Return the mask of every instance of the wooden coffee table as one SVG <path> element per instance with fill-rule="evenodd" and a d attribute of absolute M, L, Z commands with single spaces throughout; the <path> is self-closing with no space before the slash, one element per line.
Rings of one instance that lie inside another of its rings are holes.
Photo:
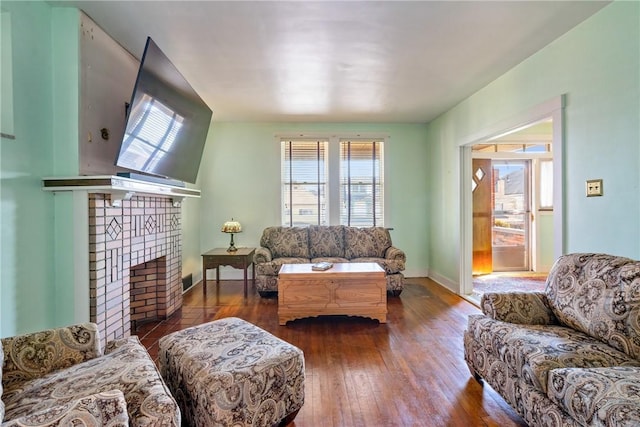
<path fill-rule="evenodd" d="M 283 264 L 280 270 L 278 284 L 278 316 L 280 325 L 285 325 L 287 321 L 308 317 L 316 317 L 322 315 L 342 315 L 367 317 L 379 320 L 380 323 L 386 323 L 387 305 L 387 297 L 385 272 L 377 263 L 336 263 L 331 269 L 324 271 L 312 271 L 312 264 Z"/>

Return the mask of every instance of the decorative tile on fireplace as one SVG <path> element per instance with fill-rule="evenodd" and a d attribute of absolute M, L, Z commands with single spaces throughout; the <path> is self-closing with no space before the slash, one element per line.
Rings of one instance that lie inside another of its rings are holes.
<path fill-rule="evenodd" d="M 150 215 L 149 215 L 145 223 L 146 230 L 148 234 L 152 234 L 155 232 L 156 228 L 156 221 L 154 217 Z"/>
<path fill-rule="evenodd" d="M 106 229 L 106 232 L 112 241 L 113 240 L 117 239 L 120 234 L 122 230 L 122 227 L 118 221 L 116 217 L 112 218 L 109 224 Z"/>
<path fill-rule="evenodd" d="M 101 194 L 89 194 L 89 215 L 90 233 L 89 238 L 90 280 L 90 320 L 98 324 L 104 345 L 107 340 L 130 336 L 132 327 L 132 320 L 144 320 L 139 313 L 147 313 L 160 319 L 165 318 L 180 308 L 182 304 L 180 206 L 174 207 L 169 199 L 158 197 L 133 197 L 129 200 L 123 200 L 121 207 L 111 207 L 105 201 L 108 196 Z M 144 298 L 139 300 L 132 297 L 131 292 L 139 294 L 141 290 L 135 290 L 131 282 L 131 268 L 156 261 L 158 273 L 145 275 Z M 157 295 L 155 300 L 149 296 L 153 293 Z"/>

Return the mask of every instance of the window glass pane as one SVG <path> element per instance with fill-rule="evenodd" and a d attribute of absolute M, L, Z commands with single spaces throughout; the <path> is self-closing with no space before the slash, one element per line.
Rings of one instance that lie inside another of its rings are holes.
<path fill-rule="evenodd" d="M 547 143 L 530 143 L 520 144 L 501 143 L 497 144 L 474 144 L 471 151 L 480 152 L 499 152 L 522 153 L 536 153 L 551 152 L 551 144 Z"/>
<path fill-rule="evenodd" d="M 10 12 L 0 11 L 0 92 L 3 96 L 0 96 L 0 132 L 3 138 L 15 139 L 14 128 L 13 79 L 13 73 L 12 36 L 11 17 Z"/>
<path fill-rule="evenodd" d="M 384 196 L 382 179 L 383 175 L 382 149 L 383 145 L 381 141 L 352 141 L 342 140 L 340 144 L 340 223 L 344 225 L 357 226 L 383 226 L 384 222 L 383 201 Z"/>
<path fill-rule="evenodd" d="M 281 141 L 282 164 L 281 172 L 282 192 L 282 226 L 327 225 L 327 209 L 326 205 L 327 183 L 327 141 Z"/>
<path fill-rule="evenodd" d="M 553 208 L 553 160 L 540 160 L 540 208 L 547 209 Z"/>

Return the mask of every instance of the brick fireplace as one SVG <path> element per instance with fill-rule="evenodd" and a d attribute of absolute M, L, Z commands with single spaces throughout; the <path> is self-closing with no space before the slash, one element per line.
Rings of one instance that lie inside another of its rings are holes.
<path fill-rule="evenodd" d="M 89 307 L 90 321 L 97 324 L 103 341 L 130 336 L 137 324 L 167 317 L 182 306 L 181 253 L 181 207 L 173 205 L 171 199 L 159 197 L 134 196 L 127 200 L 123 200 L 118 207 L 111 206 L 109 194 L 89 194 Z"/>

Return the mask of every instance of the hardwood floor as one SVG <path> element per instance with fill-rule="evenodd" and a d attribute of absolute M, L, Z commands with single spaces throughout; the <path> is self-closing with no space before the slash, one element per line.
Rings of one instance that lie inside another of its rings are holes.
<path fill-rule="evenodd" d="M 387 323 L 357 317 L 333 316 L 295 320 L 284 326 L 278 326 L 277 299 L 263 299 L 250 289 L 248 300 L 243 299 L 242 281 L 221 281 L 219 293 L 215 289 L 215 281 L 209 282 L 207 297 L 203 297 L 201 283 L 184 295 L 184 304 L 181 310 L 164 321 L 142 325 L 137 333 L 155 360 L 157 356 L 159 338 L 167 333 L 220 318 L 234 316 L 242 318 L 301 348 L 305 354 L 306 374 L 305 403 L 291 427 L 412 426 L 496 426 L 505 427 L 526 425 L 501 397 L 488 386 L 482 386 L 472 378 L 464 361 L 462 339 L 468 315 L 480 312 L 475 306 L 428 279 L 408 279 L 405 289 L 399 298 L 389 297 Z"/>

